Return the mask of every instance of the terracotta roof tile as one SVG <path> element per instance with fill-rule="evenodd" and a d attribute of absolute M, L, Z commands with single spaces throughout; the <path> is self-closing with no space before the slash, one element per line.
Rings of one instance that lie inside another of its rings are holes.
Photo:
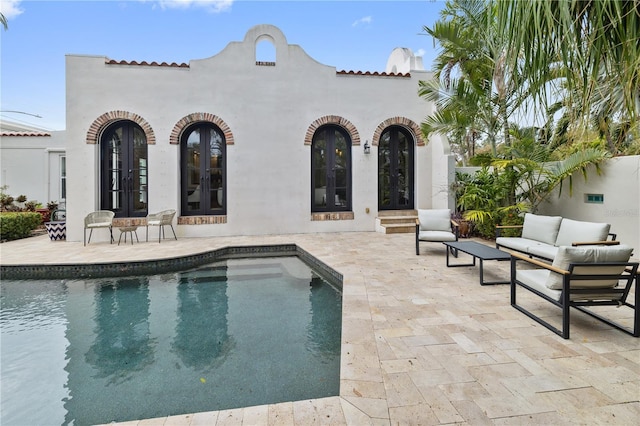
<path fill-rule="evenodd" d="M 44 132 L 34 132 L 24 131 L 20 132 L 8 131 L 2 131 L 1 133 L 0 131 L 0 136 L 5 137 L 50 137 L 52 133 Z"/>
<path fill-rule="evenodd" d="M 129 61 L 121 60 L 119 61 L 107 58 L 105 63 L 111 65 L 132 65 L 147 66 L 166 67 L 189 68 L 189 64 L 185 63 L 181 63 L 179 64 L 175 62 L 170 63 L 164 62 L 159 63 L 155 61 L 149 63 L 146 61 L 139 62 L 135 61 Z"/>
<path fill-rule="evenodd" d="M 367 72 L 349 70 L 351 71 L 342 70 L 336 72 L 336 74 L 343 75 L 347 75 L 370 76 L 377 76 L 398 77 L 407 78 L 411 77 L 411 73 L 397 73 L 377 72 L 373 72 L 365 71 Z"/>

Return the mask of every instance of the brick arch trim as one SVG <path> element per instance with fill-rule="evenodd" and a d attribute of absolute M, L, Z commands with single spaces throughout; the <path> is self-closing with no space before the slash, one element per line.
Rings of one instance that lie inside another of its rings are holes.
<path fill-rule="evenodd" d="M 360 136 L 355 126 L 349 121 L 342 117 L 334 115 L 328 115 L 317 119 L 310 125 L 306 132 L 304 140 L 304 145 L 311 145 L 314 134 L 322 125 L 331 124 L 337 125 L 346 130 L 351 137 L 352 146 L 360 145 Z"/>
<path fill-rule="evenodd" d="M 408 130 L 412 132 L 416 140 L 416 146 L 422 146 L 426 145 L 420 127 L 413 121 L 405 117 L 393 117 L 383 121 L 383 122 L 379 124 L 375 131 L 373 136 L 372 145 L 379 145 L 379 141 L 382 134 L 384 130 L 390 126 L 395 125 L 403 127 Z"/>
<path fill-rule="evenodd" d="M 141 127 L 145 134 L 148 146 L 156 143 L 155 133 L 147 121 L 139 115 L 131 112 L 118 110 L 105 113 L 100 116 L 91 124 L 87 133 L 86 140 L 86 144 L 97 144 L 100 134 L 105 127 L 114 122 L 121 120 L 129 120 L 134 122 Z"/>
<path fill-rule="evenodd" d="M 219 127 L 224 134 L 226 145 L 234 145 L 234 137 L 228 125 L 219 117 L 213 114 L 201 112 L 192 113 L 184 117 L 177 122 L 171 132 L 170 139 L 169 137 L 170 144 L 180 144 L 180 137 L 185 128 L 189 126 L 190 124 L 198 122 L 209 122 L 214 124 Z"/>

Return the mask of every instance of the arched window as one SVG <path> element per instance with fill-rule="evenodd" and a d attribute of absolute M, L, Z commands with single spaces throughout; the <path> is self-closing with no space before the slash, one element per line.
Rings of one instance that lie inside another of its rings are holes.
<path fill-rule="evenodd" d="M 311 177 L 312 193 L 312 212 L 351 211 L 351 139 L 345 130 L 338 126 L 327 125 L 321 127 L 315 132 L 312 142 L 312 157 L 311 161 L 312 171 Z"/>
<path fill-rule="evenodd" d="M 147 142 L 145 134 L 141 127 L 132 121 L 119 121 L 106 128 L 100 140 L 100 209 L 113 211 L 116 217 L 143 217 L 147 215 L 148 182 L 147 147 Z"/>
<path fill-rule="evenodd" d="M 226 145 L 223 132 L 215 125 L 205 122 L 201 122 L 188 127 L 183 134 L 181 141 L 181 212 L 182 216 L 197 215 L 226 215 Z"/>
<path fill-rule="evenodd" d="M 399 126 L 391 126 L 384 130 L 380 138 L 378 149 L 378 209 L 383 210 L 401 210 L 414 208 L 414 140 L 409 131 Z"/>

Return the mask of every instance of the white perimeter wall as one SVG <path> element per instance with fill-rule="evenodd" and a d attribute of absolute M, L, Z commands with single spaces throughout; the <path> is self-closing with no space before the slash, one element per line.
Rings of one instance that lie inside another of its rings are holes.
<path fill-rule="evenodd" d="M 274 26 L 262 25 L 250 29 L 243 42 L 232 42 L 221 52 L 212 58 L 190 61 L 190 68 L 106 64 L 103 56 L 66 56 L 67 97 L 67 156 L 68 160 L 67 239 L 74 241 L 82 240 L 83 216 L 99 208 L 98 156 L 99 146 L 85 143 L 89 127 L 99 117 L 109 111 L 125 111 L 140 115 L 153 129 L 157 144 L 148 146 L 149 170 L 149 213 L 169 208 L 180 212 L 179 146 L 168 143 L 171 131 L 179 120 L 193 113 L 203 112 L 216 115 L 230 127 L 235 143 L 227 146 L 227 224 L 205 225 L 178 225 L 178 236 L 203 236 L 355 231 L 374 231 L 377 212 L 377 146 L 372 146 L 371 155 L 364 155 L 363 144 L 367 140 L 372 144 L 374 132 L 383 121 L 395 117 L 405 117 L 418 124 L 432 112 L 432 106 L 417 96 L 418 81 L 433 78 L 426 71 L 412 71 L 410 77 L 339 75 L 334 67 L 322 65 L 311 58 L 297 45 L 288 45 L 282 33 Z M 352 203 L 354 220 L 311 221 L 311 147 L 304 144 L 305 135 L 313 121 L 328 115 L 340 116 L 355 125 L 362 145 L 352 147 Z M 451 204 L 446 191 L 454 171 L 446 140 L 434 139 L 431 143 L 416 148 L 416 207 L 446 207 Z M 271 39 L 276 49 L 276 66 L 256 66 L 255 42 L 264 38 Z"/>
<path fill-rule="evenodd" d="M 539 213 L 549 215 L 558 215 L 576 220 L 611 223 L 611 232 L 617 234 L 617 240 L 634 248 L 634 259 L 640 259 L 640 156 L 626 156 L 609 159 L 602 167 L 602 174 L 598 175 L 593 168 L 589 170 L 586 182 L 580 172 L 573 176 L 573 195 L 569 197 L 568 182 L 565 182 L 560 198 L 557 192 L 551 196 L 548 203 L 544 203 L 540 208 Z M 605 201 L 601 204 L 586 203 L 584 194 L 602 194 Z"/>

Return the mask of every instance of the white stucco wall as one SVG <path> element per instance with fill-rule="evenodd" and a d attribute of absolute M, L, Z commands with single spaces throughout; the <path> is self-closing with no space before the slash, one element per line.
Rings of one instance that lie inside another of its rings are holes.
<path fill-rule="evenodd" d="M 180 169 L 179 146 L 168 143 L 171 131 L 183 117 L 199 112 L 214 114 L 229 125 L 235 144 L 227 146 L 227 223 L 211 225 L 179 225 L 176 230 L 179 236 L 201 236 L 355 231 L 374 231 L 377 212 L 377 146 L 372 146 L 371 155 L 364 155 L 363 143 L 368 140 L 371 146 L 376 128 L 385 120 L 396 117 L 408 118 L 418 125 L 432 110 L 432 106 L 417 96 L 419 80 L 431 79 L 431 73 L 412 69 L 410 77 L 336 74 L 335 67 L 323 65 L 310 58 L 299 46 L 287 44 L 285 37 L 275 26 L 261 25 L 250 29 L 243 42 L 232 42 L 220 53 L 210 58 L 191 61 L 188 68 L 130 65 L 108 65 L 105 57 L 68 55 L 66 59 L 68 164 L 67 239 L 74 241 L 82 240 L 82 220 L 86 213 L 99 209 L 98 146 L 85 143 L 90 126 L 100 116 L 110 111 L 125 111 L 137 114 L 150 124 L 157 143 L 148 147 L 149 181 L 149 212 L 173 208 L 180 212 Z M 352 202 L 353 220 L 311 221 L 311 147 L 304 144 L 305 134 L 314 121 L 329 115 L 339 116 L 349 121 L 357 129 L 362 145 L 352 146 Z M 442 192 L 452 174 L 453 162 L 443 160 L 446 142 L 434 139 L 430 144 L 416 147 L 416 207 L 426 208 L 448 204 L 448 195 Z M 276 66 L 256 66 L 255 43 L 264 38 L 272 40 L 276 50 Z"/>
<path fill-rule="evenodd" d="M 0 138 L 0 186 L 7 185 L 6 192 L 15 198 L 20 195 L 25 195 L 29 201 L 37 201 L 45 205 L 51 201 L 60 202 L 61 193 L 60 182 L 60 157 L 65 155 L 65 132 L 51 132 L 46 136 L 28 136 L 17 133 L 15 136 L 3 134 Z"/>
<path fill-rule="evenodd" d="M 634 259 L 640 259 L 640 156 L 613 157 L 602 166 L 602 174 L 598 175 L 594 169 L 590 169 L 586 182 L 581 174 L 576 174 L 573 178 L 573 195 L 569 196 L 568 183 L 565 183 L 560 198 L 557 192 L 550 197 L 548 203 L 544 203 L 539 210 L 539 214 L 558 215 L 576 220 L 611 223 L 611 232 L 617 234 L 617 240 L 634 248 Z M 601 204 L 586 203 L 584 194 L 602 194 L 605 201 Z"/>

